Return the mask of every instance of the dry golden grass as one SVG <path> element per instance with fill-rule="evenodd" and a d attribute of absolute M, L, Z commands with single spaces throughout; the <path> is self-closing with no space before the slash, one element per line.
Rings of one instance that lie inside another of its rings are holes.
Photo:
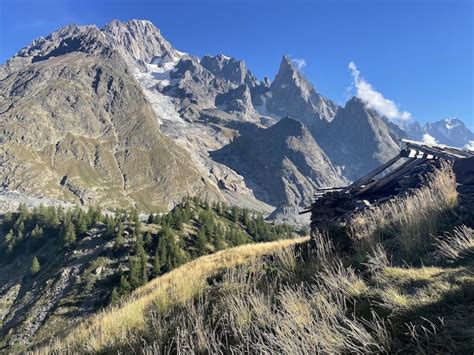
<path fill-rule="evenodd" d="M 441 257 L 448 261 L 448 262 L 453 263 L 461 259 L 470 255 L 474 255 L 474 230 L 466 226 L 461 226 L 456 228 L 453 233 L 446 233 L 444 236 L 435 238 L 436 242 L 435 245 L 439 252 Z"/>
<path fill-rule="evenodd" d="M 391 240 L 391 247 L 397 248 L 398 256 L 407 261 L 419 260 L 419 256 L 425 252 L 431 245 L 431 237 L 439 233 L 444 220 L 444 216 L 456 206 L 457 196 L 455 180 L 450 166 L 446 164 L 436 173 L 432 175 L 428 184 L 417 190 L 410 196 L 403 198 L 399 198 L 381 205 L 373 209 L 362 212 L 353 217 L 349 224 L 349 230 L 352 237 L 356 241 L 355 245 L 358 250 L 358 255 L 368 255 L 380 244 L 386 244 L 387 240 Z"/>
<path fill-rule="evenodd" d="M 185 303 L 203 291 L 207 287 L 206 279 L 224 270 L 247 264 L 262 256 L 272 254 L 291 245 L 307 242 L 309 238 L 297 238 L 289 240 L 282 240 L 273 242 L 245 245 L 230 249 L 221 251 L 211 255 L 201 257 L 151 281 L 134 292 L 129 299 L 123 302 L 120 306 L 107 309 L 99 313 L 81 324 L 62 340 L 53 343 L 49 346 L 39 350 L 39 353 L 61 352 L 67 349 L 82 352 L 98 352 L 127 343 L 128 338 L 137 333 L 147 333 L 147 328 L 145 312 L 148 307 L 155 305 L 163 311 L 169 307 Z"/>

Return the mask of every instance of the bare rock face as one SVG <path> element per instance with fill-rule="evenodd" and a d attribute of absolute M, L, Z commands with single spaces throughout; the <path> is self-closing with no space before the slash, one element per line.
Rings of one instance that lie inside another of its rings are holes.
<path fill-rule="evenodd" d="M 315 187 L 338 184 L 343 180 L 334 167 L 351 180 L 393 154 L 399 132 L 383 117 L 351 103 L 341 108 L 319 94 L 288 57 L 284 56 L 274 81 L 257 79 L 242 61 L 222 55 L 194 57 L 176 50 L 150 21 L 132 20 L 125 23 L 113 21 L 104 27 L 70 25 L 34 42 L 21 50 L 0 69 L 0 181 L 4 187 L 27 194 L 87 204 L 100 203 L 112 206 L 138 205 L 143 208 L 170 206 L 186 194 L 198 194 L 235 203 L 241 200 L 245 206 L 257 206 L 263 210 L 287 201 L 297 205 L 309 200 Z M 299 120 L 302 128 L 285 120 L 275 123 L 288 115 Z"/>
<path fill-rule="evenodd" d="M 244 83 L 251 87 L 252 87 L 258 84 L 257 78 L 247 69 L 244 61 L 240 61 L 220 54 L 216 56 L 205 55 L 199 63 L 216 77 L 228 81 L 237 86 L 244 84 Z"/>
<path fill-rule="evenodd" d="M 109 206 L 124 206 L 137 204 L 140 208 L 169 207 L 188 194 L 201 193 L 215 199 L 220 196 L 217 186 L 203 176 L 193 164 L 187 152 L 161 134 L 154 112 L 138 83 L 129 73 L 127 63 L 115 49 L 104 39 L 104 35 L 93 26 L 81 27 L 76 26 L 63 29 L 31 47 L 20 51 L 19 56 L 26 58 L 20 70 L 12 71 L 11 66 L 6 69 L 11 73 L 1 82 L 0 89 L 1 104 L 0 141 L 0 181 L 10 189 L 24 191 L 33 195 L 40 195 L 84 203 L 99 203 Z"/>
<path fill-rule="evenodd" d="M 316 187 L 339 186 L 345 182 L 336 171 L 327 157 L 314 140 L 310 132 L 300 121 L 286 117 L 268 129 L 250 127 L 245 130 L 241 130 L 241 135 L 230 144 L 210 154 L 214 159 L 232 168 L 244 177 L 258 199 L 275 206 L 288 202 L 293 205 L 303 205 L 311 201 Z"/>
<path fill-rule="evenodd" d="M 319 142 L 335 166 L 340 168 L 343 175 L 349 179 L 354 180 L 364 175 L 378 166 L 392 158 L 399 153 L 400 149 L 397 135 L 384 118 L 375 111 L 366 107 L 362 100 L 355 97 L 348 101 L 345 107 L 339 110 L 336 116 L 325 132 L 320 138 Z"/>
<path fill-rule="evenodd" d="M 106 25 L 102 31 L 105 35 L 107 39 L 114 47 L 119 49 L 125 56 L 139 62 L 143 66 L 144 63 L 151 63 L 155 61 L 171 61 L 181 57 L 182 53 L 178 52 L 161 34 L 159 30 L 150 21 L 142 20 L 131 20 L 125 23 L 115 20 Z"/>
<path fill-rule="evenodd" d="M 247 85 L 243 84 L 235 89 L 230 90 L 226 93 L 217 95 L 216 100 L 216 106 L 221 107 L 225 111 L 231 113 L 235 112 L 243 114 L 245 116 L 250 114 L 255 113 L 252 102 L 251 92 Z"/>
<path fill-rule="evenodd" d="M 321 96 L 307 80 L 293 65 L 288 57 L 284 56 L 281 62 L 279 71 L 267 94 L 266 107 L 268 111 L 280 117 L 291 116 L 299 119 L 307 126 L 317 139 L 323 130 L 328 127 L 330 121 L 335 117 L 338 107 L 335 103 Z"/>

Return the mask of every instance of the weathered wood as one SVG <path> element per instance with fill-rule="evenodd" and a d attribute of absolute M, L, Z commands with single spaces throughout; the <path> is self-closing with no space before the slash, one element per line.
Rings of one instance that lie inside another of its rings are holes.
<path fill-rule="evenodd" d="M 394 176 L 392 175 L 397 174 L 401 171 L 405 171 L 406 168 L 411 166 L 418 159 L 414 158 L 409 158 L 411 159 L 406 160 L 398 169 L 384 177 L 383 179 L 386 179 L 390 176 Z M 364 186 L 359 190 L 354 192 L 354 196 L 358 196 L 363 194 L 365 193 L 376 185 L 380 180 L 375 180 L 377 181 L 373 181 L 368 184 Z"/>
<path fill-rule="evenodd" d="M 316 199 L 310 208 L 305 208 L 302 214 L 311 212 L 311 229 L 324 229 L 335 224 L 344 224 L 354 213 L 373 208 L 379 204 L 386 202 L 396 197 L 405 195 L 414 189 L 419 188 L 426 180 L 428 174 L 440 168 L 439 159 L 454 161 L 455 171 L 458 186 L 459 200 L 465 210 L 474 209 L 474 185 L 468 185 L 473 182 L 474 158 L 474 153 L 450 147 L 438 146 L 428 146 L 422 143 L 410 141 L 404 141 L 406 147 L 396 156 L 359 179 L 347 187 L 330 188 L 318 189 L 315 195 Z M 404 162 L 384 176 L 380 175 L 402 158 L 407 158 Z"/>
<path fill-rule="evenodd" d="M 386 169 L 394 164 L 403 156 L 400 152 L 398 155 L 388 161 L 377 168 L 375 169 L 367 175 L 359 179 L 348 187 L 349 190 L 352 191 L 360 187 L 370 181 L 376 176 Z"/>

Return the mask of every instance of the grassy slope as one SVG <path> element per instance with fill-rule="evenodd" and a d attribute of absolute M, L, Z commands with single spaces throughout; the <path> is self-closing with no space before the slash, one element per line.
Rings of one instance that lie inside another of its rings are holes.
<path fill-rule="evenodd" d="M 149 306 L 153 305 L 163 310 L 169 307 L 185 303 L 202 292 L 206 288 L 208 278 L 224 270 L 255 261 L 257 258 L 297 243 L 306 242 L 308 238 L 298 238 L 265 243 L 244 245 L 198 258 L 162 276 L 151 281 L 135 291 L 129 299 L 124 301 L 122 305 L 105 310 L 85 322 L 62 341 L 51 348 L 42 349 L 46 353 L 63 346 L 76 350 L 97 352 L 112 348 L 117 344 L 126 342 L 127 338 L 138 332 L 148 332 L 145 313 Z"/>
<path fill-rule="evenodd" d="M 42 342 L 54 336 L 66 334 L 80 322 L 130 290 L 123 291 L 120 287 L 121 275 L 130 281 L 130 271 L 131 261 L 136 260 L 137 240 L 134 232 L 118 241 L 118 225 L 110 236 L 104 223 L 92 223 L 91 236 L 77 233 L 76 243 L 69 248 L 64 248 L 60 231 L 45 231 L 39 242 L 31 236 L 31 230 L 38 224 L 44 227 L 40 217 L 34 213 L 24 219 L 26 238 L 17 241 L 13 254 L 6 252 L 3 236 L 0 237 L 0 284 L 5 283 L 7 287 L 0 290 L 0 315 L 7 321 L 0 325 L 0 352 L 4 349 L 21 351 L 32 343 Z M 141 223 L 140 234 L 145 234 L 144 249 L 148 280 L 197 257 L 241 244 L 290 237 L 292 228 L 276 227 L 266 223 L 258 216 L 250 212 L 246 215 L 242 210 L 238 221 L 234 216 L 234 208 L 227 206 L 208 206 L 205 202 L 194 199 L 178 205 L 170 214 L 164 215 L 153 223 Z M 163 258 L 160 245 L 164 226 L 169 226 L 169 231 L 178 249 L 177 253 L 170 253 L 170 244 L 166 244 L 169 265 Z M 37 257 L 41 265 L 41 271 L 35 276 L 29 275 L 33 256 Z M 10 222 L 3 225 L 5 235 L 21 215 L 16 212 Z M 198 237 L 201 230 L 207 231 L 204 246 L 199 246 Z M 156 271 L 154 262 L 158 249 L 161 260 L 161 270 Z M 121 224 L 130 231 L 134 228 L 135 222 L 128 220 Z M 74 267 L 75 277 L 65 277 L 64 270 Z M 220 243 L 216 244 L 214 236 L 223 232 Z M 30 291 L 14 294 L 16 288 Z M 238 234 L 238 238 L 229 235 L 230 230 Z M 118 214 L 116 219 L 121 220 L 124 215 Z M 28 317 L 19 317 L 20 312 Z M 116 297 L 110 297 L 113 290 Z M 181 223 L 176 221 L 179 214 Z M 78 220 L 74 216 L 73 225 Z M 140 283 L 147 281 L 140 278 Z"/>
<path fill-rule="evenodd" d="M 419 353 L 473 353 L 474 346 L 474 230 L 461 226 L 453 210 L 455 203 L 454 182 L 448 170 L 433 178 L 429 185 L 410 197 L 354 217 L 348 229 L 329 236 L 316 235 L 312 243 L 295 245 L 289 241 L 239 247 L 201 258 L 151 282 L 135 292 L 132 298 L 119 307 L 107 310 L 87 321 L 66 337 L 41 349 L 42 353 L 68 349 L 72 351 L 111 352 L 137 350 L 148 353 L 172 352 L 221 352 L 294 353 L 388 352 Z M 343 252 L 338 246 L 341 239 L 350 239 L 350 245 Z M 275 254 L 270 258 L 260 258 L 267 254 Z"/>

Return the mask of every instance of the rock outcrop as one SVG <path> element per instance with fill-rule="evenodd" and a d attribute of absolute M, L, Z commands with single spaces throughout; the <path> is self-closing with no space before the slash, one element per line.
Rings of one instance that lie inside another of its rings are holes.
<path fill-rule="evenodd" d="M 293 205 L 303 205 L 311 201 L 316 187 L 338 186 L 344 182 L 327 157 L 315 141 L 309 131 L 300 121 L 287 117 L 267 129 L 250 127 L 245 130 L 241 130 L 241 136 L 237 137 L 233 142 L 219 150 L 211 153 L 212 158 L 230 167 L 242 175 L 253 190 L 257 198 L 269 204 L 277 206 L 288 202 Z"/>

